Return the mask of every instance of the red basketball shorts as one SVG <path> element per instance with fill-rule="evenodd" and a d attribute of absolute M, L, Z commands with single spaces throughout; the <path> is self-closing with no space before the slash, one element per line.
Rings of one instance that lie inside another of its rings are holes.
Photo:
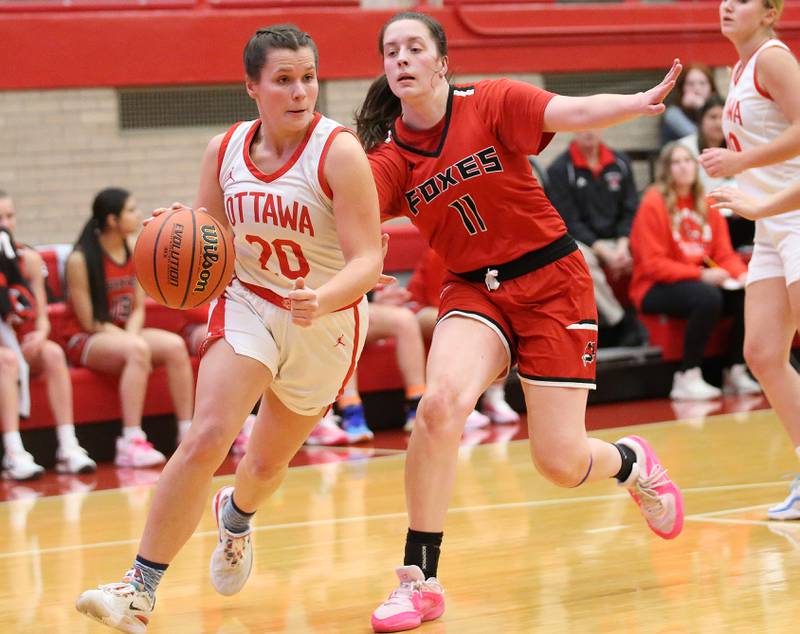
<path fill-rule="evenodd" d="M 494 330 L 509 352 L 509 365 L 517 362 L 520 379 L 531 384 L 594 389 L 596 372 L 597 330 L 597 315 L 592 281 L 583 256 L 577 250 L 552 263 L 511 280 L 502 281 L 499 288 L 490 292 L 484 284 L 466 281 L 450 273 L 442 286 L 439 320 L 459 316 L 476 319 Z"/>

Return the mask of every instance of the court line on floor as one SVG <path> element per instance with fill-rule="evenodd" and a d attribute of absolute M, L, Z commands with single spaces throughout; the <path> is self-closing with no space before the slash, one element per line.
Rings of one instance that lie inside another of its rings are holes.
<path fill-rule="evenodd" d="M 459 513 L 504 510 L 519 508 L 539 508 L 572 504 L 579 504 L 603 501 L 620 500 L 628 497 L 627 491 L 614 494 L 560 498 L 457 507 L 449 509 L 448 513 Z M 311 520 L 256 526 L 252 529 L 254 533 L 340 524 L 345 524 L 405 518 L 408 514 L 401 512 Z M 0 560 L 23 556 L 52 554 L 124 545 L 136 545 L 140 538 L 109 541 L 0 553 Z M 724 485 L 683 489 L 684 494 L 711 492 L 725 490 L 737 490 L 787 485 L 785 481 L 778 482 L 748 483 L 737 485 Z M 192 538 L 217 536 L 216 530 L 194 532 Z M 605 530 L 618 530 L 620 527 L 609 527 L 605 529 L 589 529 L 599 533 Z M 699 518 L 705 514 L 696 514 L 688 517 Z M 760 508 L 765 505 L 759 505 L 752 508 Z"/>

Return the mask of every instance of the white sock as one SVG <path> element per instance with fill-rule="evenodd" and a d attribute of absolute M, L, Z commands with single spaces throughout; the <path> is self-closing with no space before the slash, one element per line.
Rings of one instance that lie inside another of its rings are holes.
<path fill-rule="evenodd" d="M 6 453 L 20 453 L 25 451 L 21 439 L 19 431 L 3 432 L 3 442 Z"/>
<path fill-rule="evenodd" d="M 79 444 L 75 432 L 75 428 L 73 424 L 63 424 L 56 427 L 56 433 L 59 446 L 63 449 L 69 449 Z"/>
<path fill-rule="evenodd" d="M 179 438 L 183 437 L 188 431 L 192 423 L 191 418 L 186 420 L 182 420 L 177 423 L 178 430 L 178 434 Z"/>
<path fill-rule="evenodd" d="M 124 438 L 128 440 L 139 439 L 146 439 L 146 435 L 140 426 L 125 426 L 122 430 L 123 439 Z"/>
<path fill-rule="evenodd" d="M 503 385 L 497 384 L 491 384 L 486 390 L 484 394 L 485 398 L 490 401 L 495 400 L 505 400 L 505 389 Z"/>

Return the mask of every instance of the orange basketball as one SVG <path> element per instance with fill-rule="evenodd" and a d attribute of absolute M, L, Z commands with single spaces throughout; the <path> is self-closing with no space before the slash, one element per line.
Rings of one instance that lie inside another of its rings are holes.
<path fill-rule="evenodd" d="M 235 255 L 231 240 L 216 220 L 206 213 L 185 209 L 164 213 L 148 223 L 138 237 L 134 251 L 134 262 L 137 278 L 147 294 L 161 304 L 175 309 L 193 308 L 210 301 L 222 293 L 230 281 L 233 273 Z"/>

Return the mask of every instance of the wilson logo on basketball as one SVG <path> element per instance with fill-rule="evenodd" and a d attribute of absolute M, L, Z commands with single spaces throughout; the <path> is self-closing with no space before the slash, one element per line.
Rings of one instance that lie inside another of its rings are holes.
<path fill-rule="evenodd" d="M 212 225 L 201 225 L 201 232 L 203 245 L 202 258 L 202 268 L 194 287 L 193 292 L 204 292 L 211 276 L 210 270 L 219 259 L 218 247 L 219 243 L 219 239 L 216 226 Z"/>
<path fill-rule="evenodd" d="M 179 283 L 179 275 L 180 253 L 183 239 L 184 229 L 184 225 L 175 223 L 172 228 L 167 249 L 168 271 L 168 283 L 172 286 L 178 287 Z"/>

